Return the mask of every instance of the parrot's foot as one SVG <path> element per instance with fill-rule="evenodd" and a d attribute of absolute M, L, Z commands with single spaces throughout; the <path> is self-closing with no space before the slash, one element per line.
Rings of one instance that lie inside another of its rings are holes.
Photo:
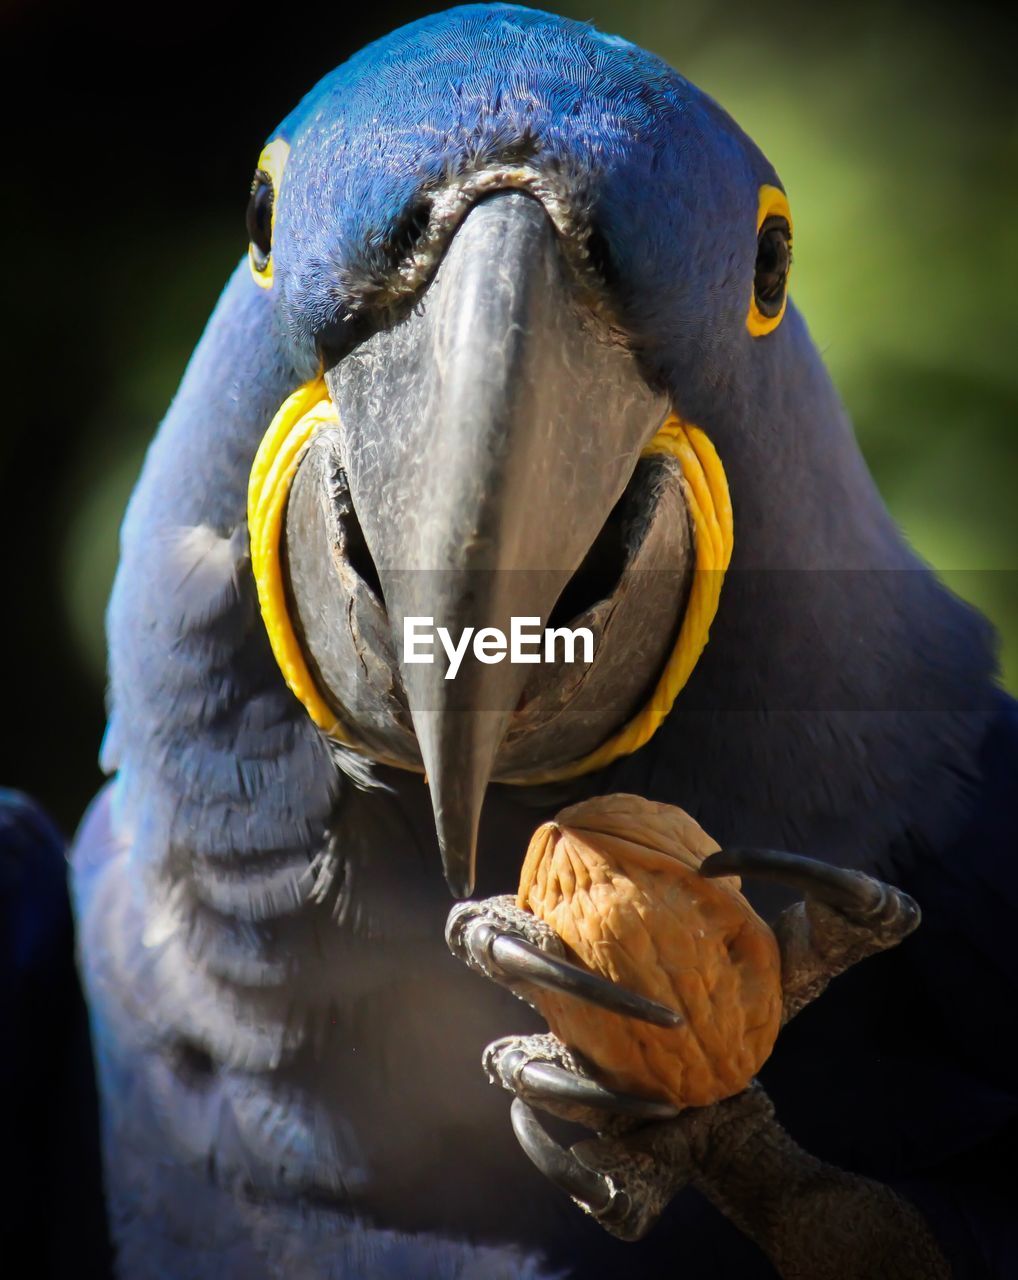
<path fill-rule="evenodd" d="M 502 1038 L 487 1047 L 482 1061 L 490 1079 L 514 1094 L 510 1115 L 514 1133 L 527 1156 L 544 1175 L 609 1232 L 621 1238 L 634 1241 L 646 1233 L 678 1190 L 688 1182 L 691 1167 L 689 1153 L 682 1131 L 673 1124 L 678 1112 L 672 1105 L 607 1088 L 592 1077 L 585 1061 L 550 1033 Z M 536 1109 L 591 1129 L 599 1135 L 565 1148 L 552 1138 L 539 1119 Z"/>
<path fill-rule="evenodd" d="M 616 1090 L 598 1081 L 583 1058 L 550 1034 L 502 1038 L 489 1045 L 482 1060 L 490 1079 L 512 1093 L 511 1124 L 520 1145 L 537 1168 L 610 1233 L 624 1240 L 638 1240 L 651 1228 L 674 1195 L 689 1183 L 699 1188 L 774 1259 L 791 1258 L 788 1274 L 820 1276 L 814 1243 L 838 1224 L 858 1222 L 857 1203 L 864 1200 L 875 1221 L 899 1220 L 900 1204 L 888 1189 L 821 1164 L 795 1145 L 782 1129 L 764 1092 L 755 1083 L 739 1094 L 706 1107 L 683 1109 Z M 781 950 L 784 1022 L 817 997 L 833 977 L 870 955 L 898 943 L 919 925 L 920 909 L 907 894 L 864 873 L 835 867 L 793 853 L 734 847 L 706 857 L 700 871 L 707 877 L 746 875 L 776 880 L 804 894 L 804 900 L 785 910 L 773 926 Z M 447 940 L 454 955 L 529 1003 L 537 986 L 587 1000 L 616 1012 L 668 1027 L 682 1020 L 674 1012 L 567 962 L 563 943 L 550 927 L 516 906 L 512 896 L 459 904 L 448 917 Z M 547 1132 L 536 1110 L 588 1127 L 596 1135 L 565 1148 Z M 800 1205 L 818 1184 L 832 1201 L 802 1227 Z M 845 1272 L 846 1277 L 877 1275 L 867 1253 L 862 1266 Z M 787 1228 L 791 1241 L 771 1236 Z M 798 1266 L 805 1249 L 809 1265 Z"/>
<path fill-rule="evenodd" d="M 665 1006 L 564 960 L 564 947 L 557 933 L 530 913 L 517 907 L 512 896 L 500 896 L 477 902 L 467 900 L 454 908 L 447 919 L 446 939 L 452 954 L 486 977 L 507 987 L 529 1004 L 528 989 L 538 987 L 579 998 L 619 1014 L 665 1027 L 678 1025 L 682 1016 Z"/>
<path fill-rule="evenodd" d="M 917 928 L 922 917 L 917 903 L 904 891 L 859 871 L 832 866 L 801 855 L 768 849 L 730 848 L 705 858 L 700 873 L 711 878 L 730 875 L 744 875 L 776 881 L 804 894 L 804 900 L 785 910 L 773 926 L 782 954 L 783 1021 L 787 1021 L 821 994 L 831 979 L 871 955 L 896 945 Z"/>
<path fill-rule="evenodd" d="M 685 1179 L 685 1163 L 678 1178 L 673 1165 L 656 1148 L 629 1147 L 620 1136 L 635 1124 L 670 1119 L 678 1115 L 674 1105 L 612 1089 L 595 1079 L 587 1063 L 552 1034 L 502 1037 L 484 1050 L 483 1063 L 489 1079 L 514 1095 L 510 1120 L 520 1146 L 540 1171 L 610 1232 L 629 1240 L 644 1234 Z M 514 898 L 502 895 L 485 901 L 461 903 L 450 914 L 445 935 L 452 953 L 473 969 L 504 986 L 529 1004 L 535 987 L 553 990 L 656 1025 L 675 1026 L 682 1020 L 674 1011 L 568 962 L 562 940 L 548 925 L 516 906 Z M 535 1108 L 603 1135 L 566 1150 L 546 1132 Z"/>
<path fill-rule="evenodd" d="M 574 1203 L 613 1236 L 626 1241 L 640 1240 L 651 1228 L 677 1193 L 689 1184 L 695 1170 L 680 1118 L 649 1123 L 626 1134 L 593 1137 L 565 1149 L 547 1133 L 534 1109 L 517 1096 L 512 1105 L 510 1115 L 513 1130 L 525 1153 L 544 1175 L 573 1199 Z"/>

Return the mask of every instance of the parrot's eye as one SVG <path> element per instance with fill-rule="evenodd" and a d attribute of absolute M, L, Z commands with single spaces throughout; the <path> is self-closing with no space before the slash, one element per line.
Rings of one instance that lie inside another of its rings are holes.
<path fill-rule="evenodd" d="M 275 210 L 290 149 L 288 143 L 283 138 L 276 138 L 264 148 L 258 160 L 247 209 L 246 220 L 249 242 L 248 258 L 253 280 L 262 289 L 271 289 L 273 284 L 273 270 L 272 245 Z"/>
<path fill-rule="evenodd" d="M 770 318 L 778 316 L 783 305 L 791 261 L 791 237 L 787 220 L 779 216 L 772 216 L 766 219 L 759 232 L 754 283 L 754 296 L 757 307 L 763 316 Z"/>
<path fill-rule="evenodd" d="M 272 217 L 274 194 L 272 181 L 269 175 L 261 170 L 257 170 L 253 181 L 246 213 L 246 224 L 251 247 L 251 256 L 254 267 L 260 271 L 264 271 L 268 264 L 271 249 L 272 227 Z"/>
<path fill-rule="evenodd" d="M 784 314 L 787 299 L 788 281 L 792 260 L 792 222 L 788 202 L 784 192 L 776 186 L 764 185 L 759 189 L 757 219 L 757 246 L 752 294 L 746 321 L 747 327 L 752 337 L 761 337 L 773 331 L 779 324 Z"/>

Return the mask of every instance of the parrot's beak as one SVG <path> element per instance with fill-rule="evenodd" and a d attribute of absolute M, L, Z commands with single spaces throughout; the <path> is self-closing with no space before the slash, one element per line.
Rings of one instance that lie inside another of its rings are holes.
<path fill-rule="evenodd" d="M 597 316 L 541 202 L 519 191 L 500 191 L 475 205 L 453 233 L 436 274 L 411 315 L 371 337 L 325 373 L 327 385 L 340 419 L 336 473 L 356 517 L 380 592 L 398 678 L 393 705 L 405 702 L 429 785 L 446 879 L 456 897 L 472 893 L 480 806 L 508 729 L 535 671 L 533 646 L 529 662 L 478 660 L 469 641 L 454 677 L 437 628 L 458 645 L 469 628 L 510 637 L 514 618 L 547 621 L 614 509 L 669 407 L 663 397 L 650 389 L 617 331 Z M 408 627 L 424 638 L 408 647 Z"/>

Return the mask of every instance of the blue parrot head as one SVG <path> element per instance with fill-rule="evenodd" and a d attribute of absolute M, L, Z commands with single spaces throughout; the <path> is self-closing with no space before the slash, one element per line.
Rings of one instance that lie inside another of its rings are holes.
<path fill-rule="evenodd" d="M 731 546 L 724 459 L 778 387 L 803 328 L 786 305 L 792 229 L 788 202 L 770 163 L 716 104 L 655 57 L 588 26 L 513 5 L 461 7 L 413 24 L 369 47 L 323 80 L 271 136 L 259 161 L 248 209 L 250 277 L 265 294 L 275 343 L 302 385 L 277 414 L 252 469 L 249 513 L 255 574 L 267 627 L 284 674 L 320 725 L 340 741 L 379 760 L 427 772 L 448 879 L 456 892 L 470 891 L 479 807 L 490 779 L 530 783 L 577 773 L 639 746 L 665 714 L 702 648 Z M 509 662 L 496 637 L 512 635 L 514 618 L 591 634 L 589 662 L 531 639 L 525 660 Z M 435 636 L 441 625 L 455 645 L 468 628 L 492 638 L 489 649 L 447 658 Z"/>
<path fill-rule="evenodd" d="M 254 276 L 275 288 L 277 315 L 300 366 L 310 372 L 328 349 L 341 350 L 392 314 L 392 303 L 411 305 L 469 206 L 498 190 L 521 189 L 550 204 L 550 221 L 599 274 L 619 322 L 649 377 L 665 384 L 680 372 L 685 396 L 701 413 L 741 377 L 755 385 L 753 337 L 770 331 L 783 302 L 788 210 L 774 168 L 720 106 L 657 58 L 624 40 L 550 14 L 505 4 L 461 7 L 415 22 L 367 48 L 322 80 L 276 130 L 255 183 L 249 216 Z M 767 296 L 762 310 L 753 302 L 758 266 Z M 760 225 L 772 218 L 762 263 Z M 467 189 L 461 203 L 447 199 L 452 188 Z"/>

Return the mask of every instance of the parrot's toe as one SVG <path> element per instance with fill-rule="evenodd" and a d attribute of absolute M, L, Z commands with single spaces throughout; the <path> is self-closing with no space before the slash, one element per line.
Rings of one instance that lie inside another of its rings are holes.
<path fill-rule="evenodd" d="M 609 1232 L 625 1240 L 642 1238 L 690 1174 L 689 1152 L 682 1130 L 674 1125 L 678 1113 L 673 1106 L 608 1089 L 589 1077 L 584 1062 L 552 1034 L 510 1037 L 495 1042 L 485 1051 L 484 1064 L 490 1078 L 515 1094 L 510 1114 L 513 1131 L 523 1151 L 539 1171 Z M 538 1109 L 594 1130 L 596 1135 L 565 1148 L 548 1133 L 537 1113 Z"/>
<path fill-rule="evenodd" d="M 706 857 L 700 869 L 702 875 L 712 878 L 734 875 L 745 875 L 776 881 L 803 894 L 808 901 L 818 902 L 845 917 L 857 926 L 866 926 L 897 941 L 911 933 L 919 925 L 921 914 L 918 905 L 909 895 L 893 886 L 862 872 L 830 865 L 812 858 L 784 851 L 758 848 L 732 847 Z"/>
<path fill-rule="evenodd" d="M 505 1037 L 490 1044 L 483 1054 L 483 1065 L 490 1079 L 527 1103 L 566 1119 L 601 1131 L 612 1115 L 642 1120 L 674 1118 L 678 1111 L 672 1104 L 621 1091 L 602 1084 L 591 1075 L 584 1060 L 550 1033 L 535 1035 Z"/>
<path fill-rule="evenodd" d="M 547 1133 L 533 1108 L 518 1096 L 513 1102 L 510 1115 L 514 1133 L 523 1150 L 539 1170 L 554 1184 L 564 1191 L 588 1212 L 596 1215 L 607 1210 L 618 1193 L 605 1175 L 582 1164 L 571 1149 L 564 1148 Z"/>
<path fill-rule="evenodd" d="M 501 896 L 478 902 L 464 902 L 454 907 L 447 920 L 446 939 L 452 953 L 470 967 L 511 990 L 529 1003 L 527 989 L 537 987 L 582 999 L 616 1013 L 661 1026 L 670 1027 L 680 1024 L 682 1016 L 665 1006 L 577 966 L 564 958 L 564 945 L 551 928 L 516 906 L 513 897 Z"/>
<path fill-rule="evenodd" d="M 574 1203 L 611 1234 L 628 1241 L 641 1239 L 651 1228 L 677 1192 L 687 1185 L 693 1173 L 693 1162 L 682 1124 L 675 1119 L 646 1124 L 627 1133 L 599 1135 L 565 1148 L 550 1136 L 533 1107 L 518 1096 L 511 1106 L 511 1124 L 522 1149 L 541 1173 L 573 1199 Z"/>
<path fill-rule="evenodd" d="M 644 1235 L 689 1175 L 689 1155 L 682 1132 L 675 1128 L 676 1107 L 607 1089 L 585 1074 L 584 1064 L 557 1037 L 549 1035 L 508 1037 L 488 1046 L 483 1059 L 491 1079 L 516 1094 L 510 1112 L 513 1133 L 531 1163 L 605 1229 L 627 1241 Z M 596 1136 L 564 1148 L 545 1130 L 536 1108 L 595 1130 Z"/>

